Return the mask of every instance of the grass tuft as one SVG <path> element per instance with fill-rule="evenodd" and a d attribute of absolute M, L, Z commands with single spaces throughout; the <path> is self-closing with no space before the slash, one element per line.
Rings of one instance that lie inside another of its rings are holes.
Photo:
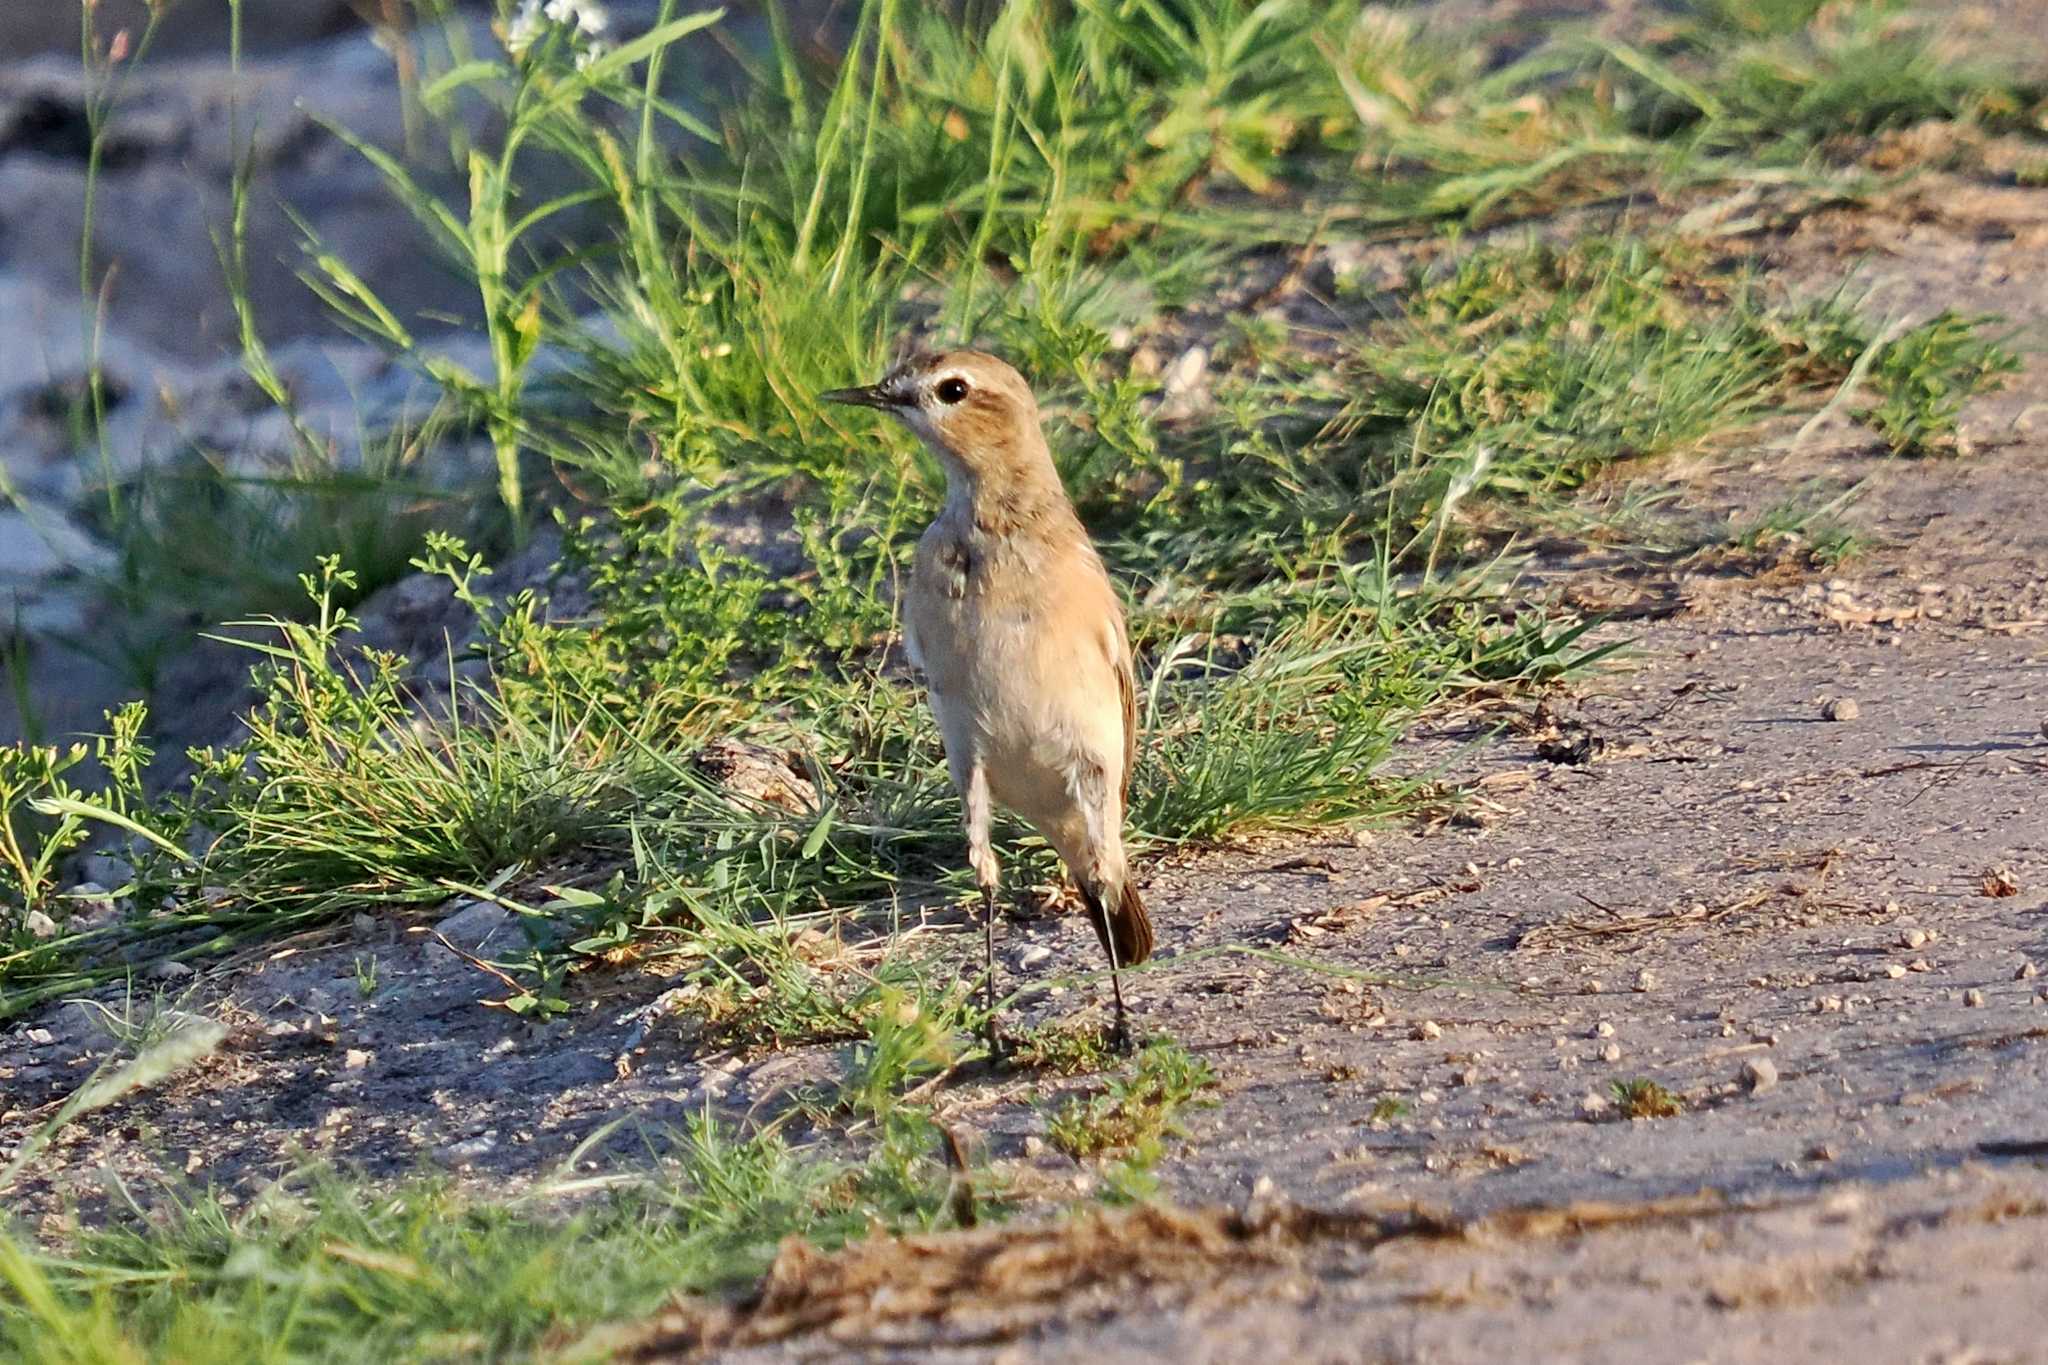
<path fill-rule="evenodd" d="M 1620 1116 L 1631 1120 L 1675 1117 L 1683 1112 L 1684 1104 L 1680 1098 L 1656 1081 L 1640 1078 L 1612 1082 L 1611 1088 Z"/>
<path fill-rule="evenodd" d="M 1115 1154 L 1133 1166 L 1148 1167 L 1160 1157 L 1165 1139 L 1180 1134 L 1178 1116 L 1217 1080 L 1207 1064 L 1170 1040 L 1149 1044 L 1138 1056 L 1130 1075 L 1112 1079 L 1101 1094 L 1066 1101 L 1048 1115 L 1048 1139 L 1055 1148 L 1077 1159 Z"/>

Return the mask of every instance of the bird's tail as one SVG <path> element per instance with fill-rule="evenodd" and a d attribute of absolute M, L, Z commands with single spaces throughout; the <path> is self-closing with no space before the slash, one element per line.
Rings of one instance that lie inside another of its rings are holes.
<path fill-rule="evenodd" d="M 1100 889 L 1083 885 L 1082 889 L 1093 924 L 1106 952 L 1111 954 L 1116 966 L 1134 966 L 1147 960 L 1154 948 L 1154 932 L 1148 913 L 1135 886 L 1127 879 L 1122 885 L 1114 908 L 1106 908 Z"/>

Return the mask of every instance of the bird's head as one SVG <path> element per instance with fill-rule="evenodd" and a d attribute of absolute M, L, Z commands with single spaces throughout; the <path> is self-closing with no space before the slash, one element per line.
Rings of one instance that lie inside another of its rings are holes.
<path fill-rule="evenodd" d="M 1040 427 L 1037 403 L 1028 385 L 1013 367 L 991 354 L 965 350 L 911 355 L 875 384 L 829 391 L 819 396 L 829 402 L 872 407 L 893 415 L 918 435 L 952 472 L 956 469 L 976 482 L 991 478 L 1034 476 L 1051 467 Z"/>

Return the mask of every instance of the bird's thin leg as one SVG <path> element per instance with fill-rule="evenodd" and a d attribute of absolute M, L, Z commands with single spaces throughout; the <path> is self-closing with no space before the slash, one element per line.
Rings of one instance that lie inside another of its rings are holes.
<path fill-rule="evenodd" d="M 1107 902 L 1101 893 L 1092 896 L 1097 915 L 1102 921 L 1102 937 L 1109 956 L 1114 1007 L 1114 1021 L 1110 1038 L 1113 1048 L 1121 1054 L 1131 1051 L 1132 1043 L 1127 1022 L 1127 1012 L 1120 981 L 1120 965 L 1114 938 L 1108 922 Z"/>
<path fill-rule="evenodd" d="M 1132 1050 L 1127 1011 L 1121 987 L 1121 964 L 1115 935 L 1110 920 L 1110 907 L 1120 898 L 1125 871 L 1117 830 L 1122 816 L 1116 793 L 1100 769 L 1089 772 L 1081 787 L 1083 848 L 1080 863 L 1069 860 L 1069 867 L 1075 869 L 1086 900 L 1097 919 L 1100 937 L 1109 957 L 1115 1015 L 1110 1040 L 1115 1050 L 1123 1054 Z"/>
<path fill-rule="evenodd" d="M 995 924 L 1000 873 L 990 840 L 992 812 L 985 770 L 978 763 L 970 769 L 963 787 L 966 831 L 970 863 L 981 891 L 984 934 L 984 1040 L 992 1058 L 1001 1056 L 1005 1050 L 997 1022 L 997 974 L 994 950 Z"/>

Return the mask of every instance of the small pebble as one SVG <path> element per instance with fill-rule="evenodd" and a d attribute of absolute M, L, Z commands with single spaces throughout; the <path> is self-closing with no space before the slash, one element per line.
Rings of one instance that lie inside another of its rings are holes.
<path fill-rule="evenodd" d="M 1611 1106 L 1609 1100 L 1602 1096 L 1590 1093 L 1581 1097 L 1577 1103 L 1577 1110 L 1580 1117 L 1587 1120 L 1595 1120 L 1607 1114 Z"/>
<path fill-rule="evenodd" d="M 1899 939 L 1900 946 L 1910 949 L 1917 949 L 1925 945 L 1928 941 L 1928 936 L 1923 930 L 1916 928 L 1909 928 L 1902 932 Z"/>
<path fill-rule="evenodd" d="M 2015 980 L 2032 980 L 2039 974 L 2038 969 L 2032 961 L 2027 961 L 2022 963 L 2015 973 Z"/>
<path fill-rule="evenodd" d="M 1600 1051 L 1600 1058 L 1607 1063 L 1617 1063 L 1622 1056 L 1620 1047 L 1613 1043 L 1607 1043 Z"/>
<path fill-rule="evenodd" d="M 1036 967 L 1052 958 L 1053 951 L 1045 945 L 1033 944 L 1022 948 L 1017 954 L 1015 959 L 1017 970 L 1028 970 Z"/>
<path fill-rule="evenodd" d="M 1903 964 L 1891 963 L 1884 968 L 1884 975 L 1891 979 L 1901 978 L 1907 974 L 1907 969 Z"/>
<path fill-rule="evenodd" d="M 1634 990 L 1638 992 L 1649 992 L 1658 988 L 1660 981 L 1656 974 L 1648 969 L 1643 969 L 1637 973 L 1634 983 Z"/>
<path fill-rule="evenodd" d="M 1840 997 L 1829 995 L 1817 998 L 1813 1005 L 1813 1012 L 1817 1013 L 1840 1012 L 1844 1006 Z"/>
<path fill-rule="evenodd" d="M 32 938 L 45 939 L 55 937 L 59 931 L 59 927 L 53 918 L 41 910 L 31 910 L 23 917 L 22 927 Z"/>
<path fill-rule="evenodd" d="M 363 1069 L 369 1066 L 372 1060 L 372 1053 L 366 1050 L 350 1048 L 345 1051 L 344 1060 L 345 1069 Z"/>
<path fill-rule="evenodd" d="M 1849 722 L 1857 719 L 1860 714 L 1860 708 L 1854 698 L 1834 698 L 1825 702 L 1822 707 L 1822 715 L 1826 720 L 1834 722 Z"/>
<path fill-rule="evenodd" d="M 1027 1135 L 1023 1142 L 1023 1153 L 1026 1158 L 1035 1160 L 1042 1156 L 1047 1149 L 1047 1144 L 1043 1139 L 1035 1135 Z"/>
<path fill-rule="evenodd" d="M 1975 1008 L 1984 1006 L 1985 998 L 1982 989 L 1972 988 L 1965 991 L 1963 997 L 1963 1004 L 1967 1007 Z"/>
<path fill-rule="evenodd" d="M 1601 1021 L 1595 1025 L 1593 1032 L 1594 1037 L 1609 1038 L 1615 1036 L 1615 1027 L 1610 1021 Z"/>
<path fill-rule="evenodd" d="M 1775 1064 L 1768 1058 L 1753 1058 L 1745 1061 L 1742 1067 L 1742 1083 L 1752 1093 L 1760 1093 L 1770 1089 L 1778 1083 L 1779 1077 Z"/>
<path fill-rule="evenodd" d="M 1430 1041 L 1442 1038 L 1442 1030 L 1439 1024 L 1431 1020 L 1425 1020 L 1416 1025 L 1411 1032 L 1411 1037 L 1416 1040 L 1425 1041 Z"/>

